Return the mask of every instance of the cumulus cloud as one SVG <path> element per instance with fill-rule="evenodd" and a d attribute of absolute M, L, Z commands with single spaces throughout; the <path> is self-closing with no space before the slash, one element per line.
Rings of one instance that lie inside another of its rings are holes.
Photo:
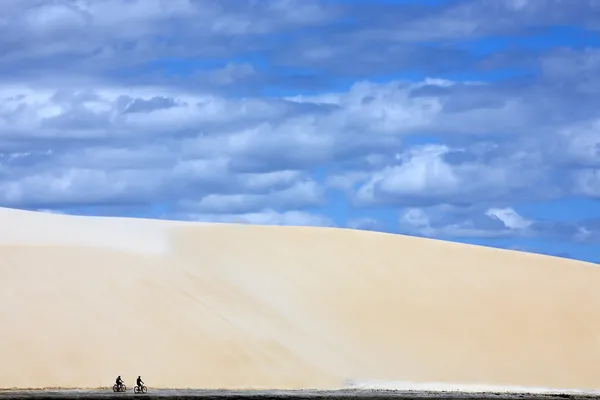
<path fill-rule="evenodd" d="M 478 148 L 468 149 L 450 147 L 446 145 L 424 145 L 409 148 L 398 157 L 398 161 L 372 174 L 356 191 L 355 201 L 359 205 L 395 205 L 414 206 L 420 204 L 436 204 L 445 202 L 462 205 L 490 202 L 504 202 L 525 196 L 529 199 L 558 196 L 557 188 L 552 186 L 551 176 L 535 154 L 496 154 L 493 148 L 478 154 Z M 535 182 L 536 186 L 535 190 L 531 187 Z"/>
<path fill-rule="evenodd" d="M 442 92 L 457 84 L 446 80 L 427 80 L 415 83 L 356 84 L 347 92 L 310 96 L 295 96 L 284 99 L 231 99 L 165 87 L 128 88 L 114 86 L 93 90 L 53 90 L 16 86 L 4 89 L 0 111 L 0 152 L 2 201 L 6 206 L 118 202 L 141 202 L 145 199 L 194 202 L 206 212 L 227 208 L 226 204 L 250 211 L 268 205 L 278 208 L 282 203 L 294 208 L 303 204 L 267 194 L 271 189 L 266 185 L 261 192 L 252 192 L 248 179 L 269 179 L 279 174 L 289 174 L 316 167 L 355 165 L 364 169 L 345 170 L 327 178 L 324 187 L 356 192 L 352 197 L 358 206 L 413 206 L 443 202 L 462 204 L 555 198 L 568 191 L 569 182 L 573 192 L 594 196 L 593 173 L 574 168 L 568 182 L 555 181 L 553 170 L 569 160 L 586 160 L 592 166 L 597 154 L 589 147 L 597 142 L 595 124 L 580 121 L 547 133 L 551 139 L 543 146 L 532 136 L 515 137 L 514 142 L 495 141 L 492 131 L 490 138 L 461 145 L 436 144 L 409 146 L 401 144 L 408 138 L 444 125 L 445 107 L 456 94 Z M 308 204 L 318 206 L 323 196 L 317 183 L 312 183 Z M 448 130 L 446 137 L 460 137 L 464 132 Z M 465 107 L 464 114 L 479 112 L 477 107 Z M 426 90 L 431 93 L 413 96 L 413 90 Z M 486 133 L 483 123 L 479 135 Z M 478 129 L 471 120 L 470 129 Z M 475 92 L 482 85 L 473 84 Z"/>
<path fill-rule="evenodd" d="M 491 209 L 478 213 L 471 210 L 464 210 L 445 205 L 426 208 L 409 208 L 401 211 L 399 221 L 399 231 L 403 233 L 429 237 L 462 238 L 479 238 L 484 237 L 491 238 L 528 236 L 533 235 L 528 229 L 528 222 L 511 209 Z"/>
<path fill-rule="evenodd" d="M 312 0 L 290 0 L 274 2 L 193 0 L 134 0 L 78 1 L 66 0 L 43 2 L 35 0 L 25 0 L 17 2 L 4 1 L 0 32 L 0 46 L 3 50 L 0 71 L 18 65 L 25 68 L 19 74 L 32 73 L 41 59 L 47 62 L 46 68 L 55 70 L 80 71 L 84 68 L 98 72 L 113 72 L 119 68 L 137 66 L 163 57 L 192 56 L 234 56 L 236 52 L 253 48 L 253 39 L 270 33 L 283 32 L 290 29 L 319 26 L 328 22 L 336 15 L 335 8 Z M 199 42 L 198 37 L 205 38 Z"/>
<path fill-rule="evenodd" d="M 527 218 L 521 215 L 512 207 L 482 209 L 478 207 L 457 207 L 445 204 L 435 206 L 407 208 L 402 210 L 399 215 L 398 224 L 400 233 L 428 237 L 440 237 L 446 239 L 491 238 L 505 238 L 509 239 L 530 238 L 546 239 L 583 244 L 595 244 L 600 243 L 600 220 L 594 219 L 567 221 L 557 221 Z M 510 248 L 519 248 L 518 244 Z"/>
<path fill-rule="evenodd" d="M 359 218 L 336 217 L 336 223 L 355 229 L 389 230 L 390 223 L 367 215 L 373 209 L 399 213 L 398 231 L 428 236 L 508 238 L 539 237 L 589 244 L 598 242 L 598 224 L 593 220 L 561 222 L 530 218 L 517 213 L 518 203 L 567 199 L 571 196 L 600 199 L 600 105 L 599 52 L 594 46 L 577 48 L 564 45 L 531 51 L 509 37 L 541 34 L 539 28 L 576 24 L 582 29 L 599 30 L 597 1 L 457 1 L 417 6 L 406 2 L 289 0 L 268 1 L 238 0 L 112 0 L 0 1 L 4 13 L 0 17 L 0 205 L 67 212 L 77 210 L 133 215 L 137 213 L 195 220 L 275 224 L 336 225 L 323 206 L 332 198 L 361 209 Z M 501 35 L 512 45 L 482 52 L 492 35 Z M 504 80 L 497 77 L 518 67 L 528 73 Z M 387 76 L 401 73 L 407 80 Z"/>

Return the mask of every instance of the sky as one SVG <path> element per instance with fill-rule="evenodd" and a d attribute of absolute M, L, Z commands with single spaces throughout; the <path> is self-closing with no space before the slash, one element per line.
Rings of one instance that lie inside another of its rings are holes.
<path fill-rule="evenodd" d="M 329 226 L 420 236 L 600 262 L 600 2 L 594 0 L 21 0 L 0 0 L 0 161 L 0 206 L 72 214 L 279 225 Z"/>

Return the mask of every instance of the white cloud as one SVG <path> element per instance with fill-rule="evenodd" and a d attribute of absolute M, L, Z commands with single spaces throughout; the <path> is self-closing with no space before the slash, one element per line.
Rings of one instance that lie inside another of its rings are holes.
<path fill-rule="evenodd" d="M 193 214 L 178 213 L 167 216 L 172 218 L 189 220 L 194 221 L 211 222 L 249 224 L 268 225 L 293 226 L 313 226 L 334 227 L 335 223 L 328 217 L 303 211 L 291 210 L 280 212 L 270 209 L 265 209 L 258 212 L 252 213 L 230 214 Z"/>
<path fill-rule="evenodd" d="M 532 236 L 536 233 L 528 229 L 532 222 L 524 218 L 511 208 L 491 208 L 485 211 L 468 209 L 461 209 L 445 205 L 424 208 L 411 208 L 401 211 L 399 219 L 399 232 L 429 237 L 464 238 L 487 238 Z"/>
<path fill-rule="evenodd" d="M 35 65 L 46 60 L 45 69 L 59 75 L 68 75 L 64 72 L 84 74 L 92 71 L 106 73 L 117 66 L 132 67 L 161 57 L 222 56 L 233 56 L 236 52 L 253 48 L 253 38 L 290 29 L 316 26 L 328 23 L 336 14 L 335 7 L 325 5 L 315 0 L 266 2 L 244 1 L 184 0 L 113 0 L 94 1 L 82 0 L 60 0 L 49 2 L 41 2 L 37 0 L 21 0 L 17 2 L 2 2 L 3 13 L 0 17 L 0 45 L 5 49 L 0 59 L 6 67 L 22 67 L 19 73 L 35 70 Z"/>
<path fill-rule="evenodd" d="M 524 218 L 517 213 L 514 209 L 510 208 L 489 208 L 484 214 L 490 217 L 494 217 L 501 221 L 504 225 L 507 228 L 515 230 L 525 229 L 529 227 L 532 223 L 532 222 Z"/>
<path fill-rule="evenodd" d="M 347 191 L 357 205 L 407 207 L 400 217 L 401 227 L 428 235 L 488 236 L 523 235 L 541 229 L 537 222 L 519 216 L 509 205 L 516 199 L 558 198 L 566 193 L 600 197 L 597 103 L 581 94 L 594 92 L 594 72 L 598 68 L 597 51 L 556 52 L 541 60 L 543 79 L 534 84 L 463 82 L 431 78 L 418 82 L 356 82 L 347 89 L 327 93 L 321 84 L 334 84 L 386 68 L 441 72 L 475 65 L 461 49 L 406 43 L 407 39 L 476 37 L 492 32 L 514 32 L 549 21 L 571 21 L 583 17 L 561 2 L 541 3 L 507 0 L 493 6 L 473 3 L 426 9 L 401 8 L 408 23 L 388 20 L 387 6 L 369 6 L 376 25 L 328 30 L 315 34 L 323 42 L 317 47 L 306 47 L 306 35 L 291 39 L 282 48 L 265 34 L 326 25 L 355 6 L 303 0 L 269 2 L 161 0 L 54 1 L 43 4 L 39 1 L 1 2 L 5 10 L 0 17 L 0 171 L 0 204 L 49 208 L 96 204 L 110 205 L 166 203 L 176 206 L 175 213 L 193 218 L 329 225 L 331 220 L 302 210 L 321 205 L 327 188 Z M 304 92 L 312 90 L 320 94 L 261 98 L 261 85 L 289 89 L 292 81 Z M 256 53 L 267 48 L 267 61 L 264 65 L 226 59 L 247 50 Z M 477 208 L 477 215 L 442 214 L 440 204 L 469 205 Z M 383 229 L 383 225 L 370 217 L 348 220 L 348 226 L 364 229 Z M 289 51 L 292 71 L 273 68 Z M 421 136 L 436 135 L 441 144 L 419 146 Z M 322 185 L 310 172 L 332 173 Z M 574 93 L 551 81 L 567 78 Z M 573 71 L 568 68 L 567 58 L 581 61 Z M 224 61 L 207 67 L 202 63 L 214 57 Z M 302 66 L 316 73 L 305 79 Z M 586 2 L 578 10 L 593 9 L 593 3 Z M 245 96 L 225 97 L 237 89 Z M 579 236 L 591 241 L 593 233 Z M 342 81 L 330 79 L 330 75 L 341 76 Z M 163 75 L 162 69 L 179 76 Z"/>
<path fill-rule="evenodd" d="M 410 96 L 410 90 L 422 87 L 422 83 L 411 84 L 395 82 L 380 84 L 368 82 L 358 82 L 352 86 L 348 92 L 309 96 L 295 96 L 289 97 L 290 100 L 303 103 L 307 102 L 319 104 L 334 105 L 340 108 L 322 121 L 325 127 L 367 130 L 376 134 L 398 134 L 417 131 L 428 127 L 440 112 L 442 108 L 441 100 L 435 96 L 415 98 Z M 447 86 L 447 81 L 438 81 L 427 79 L 426 83 L 437 86 Z"/>
<path fill-rule="evenodd" d="M 240 204 L 245 200 L 265 208 L 267 199 L 252 189 L 252 185 L 263 187 L 256 190 L 282 190 L 281 178 L 290 186 L 303 170 L 359 161 L 351 170 L 340 171 L 327 178 L 326 187 L 348 191 L 360 184 L 354 199 L 358 205 L 415 205 L 455 202 L 503 201 L 514 195 L 555 197 L 561 193 L 552 180 L 552 164 L 547 157 L 556 155 L 542 151 L 534 138 L 531 143 L 519 138 L 510 147 L 500 148 L 498 144 L 456 146 L 440 145 L 401 146 L 404 137 L 417 127 L 430 131 L 446 117 L 442 104 L 448 104 L 454 93 L 412 96 L 410 91 L 435 88 L 444 90 L 454 87 L 454 82 L 429 79 L 415 84 L 356 84 L 348 92 L 309 97 L 298 96 L 291 100 L 250 98 L 234 99 L 160 86 L 134 87 L 100 86 L 96 89 L 78 89 L 52 90 L 46 87 L 11 85 L 0 89 L 0 135 L 8 140 L 6 150 L 0 145 L 2 173 L 9 178 L 0 183 L 5 189 L 3 201 L 11 205 L 63 201 L 140 201 L 159 192 L 161 198 L 178 196 L 185 201 L 200 201 L 203 207 L 213 210 L 221 199 Z M 591 163 L 594 154 L 584 149 L 596 142 L 596 131 L 590 128 L 584 141 L 574 128 L 561 128 L 561 137 L 570 139 L 570 145 L 550 148 L 566 157 L 583 159 L 583 153 Z M 38 152 L 18 163 L 5 161 L 9 156 L 34 151 Z M 469 130 L 485 132 L 491 128 L 478 125 L 468 120 Z M 271 196 L 274 208 L 280 200 Z M 215 196 L 202 201 L 208 192 Z M 576 182 L 587 182 L 581 176 Z M 473 89 L 482 86 L 473 82 Z"/>
<path fill-rule="evenodd" d="M 506 198 L 515 192 L 526 190 L 536 179 L 541 183 L 540 177 L 544 176 L 544 170 L 540 168 L 525 170 L 521 169 L 525 164 L 537 162 L 519 154 L 514 154 L 501 159 L 484 161 L 472 159 L 473 154 L 460 148 L 453 149 L 445 145 L 422 145 L 408 149 L 401 156 L 398 164 L 389 166 L 375 173 L 357 190 L 356 201 L 358 205 L 395 204 L 409 205 L 445 202 L 468 204 L 484 201 L 499 201 Z M 457 162 L 449 161 L 450 156 L 457 156 Z"/>
<path fill-rule="evenodd" d="M 594 245 L 600 243 L 600 219 L 587 219 L 572 221 L 537 220 L 525 217 L 510 207 L 493 207 L 486 209 L 478 207 L 469 207 L 465 208 L 442 204 L 437 206 L 407 208 L 400 211 L 398 222 L 398 229 L 400 233 L 428 237 L 455 240 L 478 238 L 489 239 L 496 239 L 500 238 L 516 240 L 520 238 L 535 238 L 552 240 L 556 243 L 573 243 Z M 508 248 L 522 248 L 518 241 Z"/>
<path fill-rule="evenodd" d="M 68 168 L 70 169 L 56 168 L 50 171 L 43 171 L 33 174 L 27 174 L 17 179 L 7 179 L 0 182 L 0 203 L 5 206 L 17 207 L 40 204 L 44 205 L 89 204 L 98 204 L 122 201 L 126 202 L 148 198 L 160 198 L 158 190 L 166 172 L 162 170 L 147 170 L 143 172 L 125 169 L 118 171 L 111 171 L 99 169 Z M 148 179 L 152 175 L 154 179 Z"/>
<path fill-rule="evenodd" d="M 318 206 L 324 203 L 323 193 L 319 185 L 315 182 L 311 180 L 299 180 L 291 186 L 281 190 L 268 192 L 263 194 L 251 194 L 245 193 L 239 194 L 209 194 L 197 202 L 191 201 L 183 202 L 180 206 L 186 209 L 193 209 L 194 212 L 206 214 L 231 213 L 245 213 L 266 208 L 287 209 L 296 209 L 305 207 Z"/>

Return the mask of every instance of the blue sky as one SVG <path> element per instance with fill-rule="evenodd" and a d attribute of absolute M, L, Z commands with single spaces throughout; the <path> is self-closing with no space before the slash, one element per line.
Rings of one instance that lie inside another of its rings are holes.
<path fill-rule="evenodd" d="M 3 12 L 0 16 L 0 206 L 77 214 L 131 216 L 202 221 L 347 227 L 421 236 L 556 255 L 600 263 L 600 4 L 594 0 L 484 0 L 480 1 L 338 0 L 0 0 Z"/>

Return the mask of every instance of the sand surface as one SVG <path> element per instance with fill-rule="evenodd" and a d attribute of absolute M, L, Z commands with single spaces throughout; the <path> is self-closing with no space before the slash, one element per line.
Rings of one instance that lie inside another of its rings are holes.
<path fill-rule="evenodd" d="M 0 387 L 110 387 L 119 373 L 131 389 L 140 373 L 149 387 L 242 388 L 337 388 L 349 382 L 401 382 L 594 389 L 600 388 L 600 272 L 599 265 L 545 256 L 379 233 L 337 229 L 182 223 L 136 219 L 80 217 L 0 209 Z"/>

